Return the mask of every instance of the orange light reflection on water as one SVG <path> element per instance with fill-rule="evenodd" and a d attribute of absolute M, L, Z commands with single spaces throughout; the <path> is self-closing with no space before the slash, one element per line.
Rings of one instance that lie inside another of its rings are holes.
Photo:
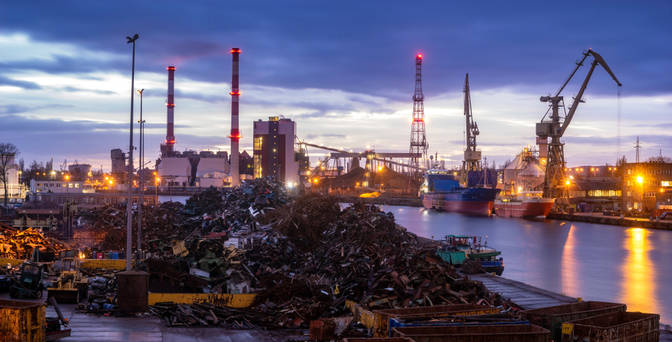
<path fill-rule="evenodd" d="M 571 225 L 565 242 L 563 248 L 561 260 L 561 285 L 562 293 L 569 296 L 576 296 L 580 293 L 579 288 L 579 282 L 577 278 L 578 269 L 578 264 L 576 261 L 576 255 L 575 226 Z"/>
<path fill-rule="evenodd" d="M 626 230 L 626 238 L 623 246 L 629 253 L 622 267 L 623 275 L 623 280 L 621 297 L 621 301 L 627 305 L 629 311 L 637 311 L 653 313 L 659 313 L 658 304 L 655 300 L 655 293 L 656 287 L 653 264 L 649 258 L 649 252 L 651 248 L 649 240 L 650 231 L 640 228 L 630 228 Z"/>

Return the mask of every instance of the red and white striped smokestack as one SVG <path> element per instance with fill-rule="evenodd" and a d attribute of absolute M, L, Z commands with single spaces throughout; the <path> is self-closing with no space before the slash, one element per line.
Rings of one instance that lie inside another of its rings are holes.
<path fill-rule="evenodd" d="M 230 172 L 232 179 L 232 186 L 237 186 L 240 184 L 239 165 L 239 142 L 241 135 L 239 129 L 239 98 L 240 94 L 239 85 L 239 56 L 242 51 L 238 48 L 232 48 L 230 52 L 231 52 L 233 58 L 232 71 L 232 89 L 230 93 L 232 97 L 231 112 L 231 131 L 230 135 L 231 143 L 231 155 Z"/>
<path fill-rule="evenodd" d="M 174 129 L 174 75 L 176 68 L 175 66 L 167 66 L 168 76 L 168 83 L 167 104 L 166 102 L 167 110 L 167 130 L 165 143 L 166 147 L 166 152 L 172 155 L 175 142 Z"/>

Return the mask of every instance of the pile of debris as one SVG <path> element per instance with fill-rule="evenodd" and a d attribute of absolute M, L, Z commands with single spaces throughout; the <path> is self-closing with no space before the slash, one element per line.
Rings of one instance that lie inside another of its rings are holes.
<path fill-rule="evenodd" d="M 0 230 L 0 258 L 26 259 L 30 257 L 35 249 L 39 250 L 40 254 L 46 256 L 50 255 L 52 258 L 66 247 L 64 243 L 53 238 L 47 237 L 37 230 L 32 228 L 21 230 L 17 230 L 9 227 Z"/>
<path fill-rule="evenodd" d="M 313 319 L 343 315 L 347 312 L 345 301 L 351 300 L 371 309 L 422 306 L 459 303 L 491 305 L 507 305 L 498 295 L 491 293 L 480 283 L 464 279 L 449 265 L 436 256 L 436 247 L 431 243 L 408 232 L 396 224 L 392 214 L 383 212 L 375 206 L 357 203 L 342 210 L 337 200 L 331 197 L 312 194 L 300 197 L 288 204 L 257 218 L 258 227 L 248 248 L 240 249 L 226 245 L 226 239 L 196 239 L 185 245 L 183 255 L 161 260 L 148 261 L 148 270 L 152 273 L 159 269 L 163 272 L 163 284 L 170 280 L 180 284 L 192 284 L 181 290 L 197 291 L 199 286 L 208 293 L 231 293 L 253 291 L 257 293 L 254 305 L 247 310 L 235 310 L 235 320 L 224 319 L 233 309 L 210 310 L 202 305 L 159 305 L 152 310 L 170 325 L 221 325 L 229 327 L 263 326 L 268 327 L 305 327 Z M 195 268 L 206 273 L 193 272 Z"/>
<path fill-rule="evenodd" d="M 265 179 L 257 179 L 246 182 L 243 186 L 231 189 L 220 189 L 210 188 L 192 197 L 183 205 L 177 202 L 167 202 L 151 207 L 143 207 L 143 244 L 142 249 L 157 257 L 172 256 L 175 242 L 196 240 L 208 236 L 222 238 L 236 232 L 255 230 L 256 216 L 267 212 L 287 202 L 288 198 L 282 184 Z M 96 247 L 103 250 L 120 250 L 124 248 L 126 239 L 126 208 L 122 205 L 112 205 L 85 212 L 83 216 L 89 228 L 101 234 L 101 241 Z M 133 233 L 135 237 L 137 226 L 134 220 Z"/>

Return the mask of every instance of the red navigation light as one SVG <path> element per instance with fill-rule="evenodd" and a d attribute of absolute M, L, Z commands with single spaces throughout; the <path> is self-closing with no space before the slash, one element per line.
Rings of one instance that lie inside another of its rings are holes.
<path fill-rule="evenodd" d="M 240 54 L 241 53 L 241 49 L 237 48 L 232 48 L 230 51 L 231 54 L 235 54 L 236 53 Z"/>
<path fill-rule="evenodd" d="M 232 91 L 231 90 L 230 95 L 236 95 L 240 96 L 241 94 L 241 92 L 239 91 Z"/>
<path fill-rule="evenodd" d="M 175 107 L 175 104 L 171 103 L 166 103 L 166 106 L 169 107 Z"/>
<path fill-rule="evenodd" d="M 416 56 L 417 59 L 423 59 L 423 55 L 422 53 L 418 53 Z"/>
<path fill-rule="evenodd" d="M 169 66 L 165 69 L 171 71 L 175 71 L 176 69 L 176 67 L 174 66 Z"/>
<path fill-rule="evenodd" d="M 175 140 L 174 139 L 172 140 L 167 140 L 164 142 L 168 145 L 173 145 L 175 144 Z"/>

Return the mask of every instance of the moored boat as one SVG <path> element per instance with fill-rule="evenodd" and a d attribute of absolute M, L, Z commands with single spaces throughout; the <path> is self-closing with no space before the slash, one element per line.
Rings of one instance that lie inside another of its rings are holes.
<path fill-rule="evenodd" d="M 517 197 L 497 199 L 494 204 L 494 208 L 496 216 L 505 217 L 528 218 L 535 217 L 546 217 L 554 205 L 554 198 L 544 198 L 533 196 L 519 196 Z"/>
<path fill-rule="evenodd" d="M 425 177 L 425 182 L 421 191 L 421 199 L 425 208 L 470 215 L 485 216 L 491 216 L 494 206 L 494 200 L 500 190 L 493 188 L 472 186 L 468 187 L 461 187 L 454 173 L 446 170 L 429 170 Z"/>
<path fill-rule="evenodd" d="M 475 236 L 463 235 L 447 235 L 441 246 L 437 251 L 437 255 L 447 262 L 459 267 L 468 260 L 476 261 L 486 272 L 501 275 L 504 269 L 504 262 L 500 251 L 487 246 L 487 239 L 483 244 L 481 238 Z"/>

